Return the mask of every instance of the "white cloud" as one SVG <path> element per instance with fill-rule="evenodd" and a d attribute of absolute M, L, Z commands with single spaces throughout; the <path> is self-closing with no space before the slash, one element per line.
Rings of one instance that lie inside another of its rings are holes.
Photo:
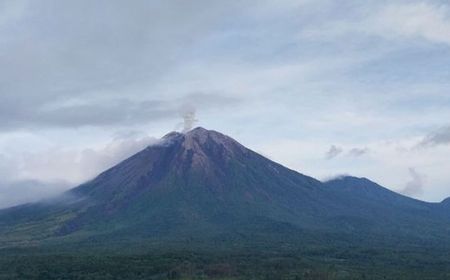
<path fill-rule="evenodd" d="M 369 22 L 374 30 L 378 31 L 380 35 L 391 37 L 414 38 L 424 39 L 432 42 L 450 44 L 450 10 L 448 5 L 440 4 L 435 4 L 428 2 L 411 2 L 401 4 L 391 3 L 381 9 Z"/>
<path fill-rule="evenodd" d="M 353 40 L 360 40 L 365 36 L 375 36 L 393 41 L 409 39 L 422 40 L 434 43 L 442 43 L 450 45 L 450 6 L 447 4 L 428 1 L 373 1 L 366 5 L 356 6 L 360 9 L 350 9 L 353 13 L 346 17 L 331 17 L 324 21 L 313 25 L 309 25 L 300 31 L 301 38 L 330 41 L 340 38 L 353 38 Z M 329 5 L 329 9 L 336 6 Z"/>
<path fill-rule="evenodd" d="M 25 203 L 34 202 L 57 195 L 61 193 L 65 189 L 69 187 L 66 182 L 62 181 L 46 182 L 42 182 L 35 180 L 22 180 L 18 181 L 5 181 L 7 182 L 0 181 L 0 208 L 4 208 L 13 206 Z"/>
<path fill-rule="evenodd" d="M 23 151 L 18 154 L 10 155 L 0 155 L 0 208 L 15 205 L 21 203 L 34 201 L 54 195 L 77 185 L 92 178 L 108 168 L 113 166 L 137 152 L 156 142 L 155 138 L 143 135 L 142 133 L 123 133 L 118 135 L 110 142 L 103 146 L 82 149 L 54 147 L 38 152 L 31 152 Z"/>
<path fill-rule="evenodd" d="M 30 153 L 25 152 L 20 155 L 20 170 L 19 177 L 25 179 L 32 179 L 42 181 L 48 181 L 63 180 L 73 185 L 76 185 L 97 175 L 101 172 L 143 149 L 157 140 L 153 137 L 145 136 L 133 137 L 122 137 L 114 139 L 109 143 L 104 146 L 80 149 L 60 148 L 53 148 L 37 153 Z"/>

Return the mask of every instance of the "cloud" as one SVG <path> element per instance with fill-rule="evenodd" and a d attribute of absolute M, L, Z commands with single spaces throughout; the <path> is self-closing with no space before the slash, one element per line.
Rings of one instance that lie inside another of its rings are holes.
<path fill-rule="evenodd" d="M 321 181 L 325 183 L 336 180 L 340 180 L 346 178 L 346 177 L 350 177 L 353 175 L 346 173 L 339 173 L 341 174 L 326 175 L 321 178 Z"/>
<path fill-rule="evenodd" d="M 408 170 L 411 178 L 409 182 L 407 182 L 405 186 L 400 192 L 401 193 L 408 196 L 418 196 L 423 194 L 424 188 L 424 184 L 425 176 L 421 174 L 414 168 L 409 168 Z"/>
<path fill-rule="evenodd" d="M 103 146 L 95 148 L 75 149 L 53 148 L 37 153 L 28 152 L 24 151 L 14 157 L 5 156 L 0 154 L 0 208 L 27 202 L 35 201 L 52 196 L 77 185 L 92 178 L 100 173 L 148 146 L 158 142 L 155 138 L 148 136 L 141 132 L 132 131 L 117 134 L 110 142 Z"/>
<path fill-rule="evenodd" d="M 379 39 L 382 38 L 391 41 L 414 40 L 422 40 L 428 42 L 450 45 L 450 7 L 447 2 L 443 1 L 438 2 L 426 1 L 368 1 L 363 5 L 347 5 L 348 11 L 345 17 L 341 17 L 333 13 L 327 20 L 313 25 L 308 25 L 300 32 L 302 37 L 317 40 L 335 40 L 341 37 L 350 36 L 356 40 L 367 39 L 374 36 L 378 37 L 377 46 L 381 45 Z M 336 10 L 339 6 L 344 7 L 340 4 L 334 4 L 328 1 L 328 5 L 323 6 L 325 11 Z"/>
<path fill-rule="evenodd" d="M 444 126 L 446 127 L 442 127 L 439 129 L 430 133 L 426 136 L 424 138 L 417 146 L 418 147 L 433 147 L 441 145 L 446 145 L 450 144 L 450 126 Z"/>
<path fill-rule="evenodd" d="M 236 5 L 199 0 L 189 4 L 184 1 L 135 1 L 131 4 L 116 0 L 93 2 L 84 0 L 71 2 L 51 1 L 2 1 L 0 5 L 0 36 L 2 40 L 0 47 L 0 108 L 0 130 L 11 130 L 47 127 L 66 127 L 124 125 L 131 123 L 154 122 L 164 119 L 177 117 L 178 100 L 189 93 L 181 92 L 168 94 L 155 90 L 160 81 L 183 60 L 183 56 L 197 40 L 207 37 L 219 21 L 226 19 L 220 15 L 233 11 Z"/>
<path fill-rule="evenodd" d="M 41 106 L 37 104 L 33 106 L 27 103 L 22 105 L 16 105 L 12 102 L 0 103 L 0 117 L 4 120 L 0 124 L 0 129 L 13 129 L 53 127 L 66 128 L 76 128 L 86 126 L 115 126 L 136 125 L 170 119 L 175 119 L 179 117 L 180 107 L 184 107 L 185 103 L 194 104 L 196 108 L 206 111 L 220 107 L 224 107 L 234 105 L 239 102 L 237 98 L 223 96 L 219 94 L 214 94 L 197 92 L 186 94 L 182 98 L 164 99 L 153 99 L 135 100 L 128 98 L 119 98 L 99 99 L 89 100 L 88 98 L 81 100 L 65 100 L 57 102 L 54 101 L 46 103 Z"/>
<path fill-rule="evenodd" d="M 413 2 L 411 3 L 404 3 L 400 4 L 392 3 L 382 8 L 380 12 L 372 19 L 372 23 L 375 29 L 385 36 L 399 36 L 405 38 L 421 38 L 433 42 L 450 45 L 450 10 L 448 5 L 434 3 L 420 2 Z"/>
<path fill-rule="evenodd" d="M 64 180 L 74 185 L 81 183 L 88 180 L 137 152 L 152 144 L 157 142 L 157 139 L 146 135 L 140 132 L 140 135 L 132 134 L 128 136 L 125 134 L 116 137 L 104 146 L 80 149 L 53 148 L 37 153 L 21 153 L 19 163 L 21 167 L 20 177 L 44 181 Z"/>
<path fill-rule="evenodd" d="M 341 147 L 334 145 L 332 145 L 325 155 L 325 158 L 329 160 L 335 158 L 340 155 L 344 153 L 345 149 Z M 366 148 L 352 148 L 347 152 L 347 156 L 352 157 L 360 157 L 368 153 L 369 152 L 369 148 L 365 147 Z"/>
<path fill-rule="evenodd" d="M 342 153 L 343 151 L 343 149 L 334 145 L 333 144 L 327 152 L 326 151 L 325 158 L 328 160 L 332 159 L 336 157 Z"/>
<path fill-rule="evenodd" d="M 22 180 L 20 181 L 4 182 L 0 181 L 0 208 L 4 208 L 13 206 L 25 203 L 34 202 L 57 195 L 70 186 L 67 182 L 61 181 L 47 182 L 43 182 L 36 180 Z"/>
<path fill-rule="evenodd" d="M 364 155 L 368 153 L 369 152 L 369 148 L 365 147 L 366 148 L 352 148 L 348 153 L 349 156 L 355 157 L 359 157 Z"/>

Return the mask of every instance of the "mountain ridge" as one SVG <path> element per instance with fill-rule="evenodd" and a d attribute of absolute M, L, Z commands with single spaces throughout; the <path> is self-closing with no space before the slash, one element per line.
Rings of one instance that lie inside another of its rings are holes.
<path fill-rule="evenodd" d="M 235 140 L 217 131 L 196 128 L 185 133 L 173 132 L 167 134 L 159 141 L 103 172 L 93 179 L 67 192 L 68 202 L 57 204 L 29 204 L 0 211 L 0 247 L 17 246 L 27 244 L 46 244 L 58 242 L 88 244 L 94 240 L 103 240 L 106 244 L 112 240 L 134 243 L 138 240 L 168 244 L 182 240 L 195 240 L 206 243 L 219 239 L 238 240 L 249 242 L 265 242 L 272 241 L 297 243 L 301 240 L 320 240 L 319 236 L 330 236 L 337 239 L 355 240 L 355 236 L 366 242 L 370 236 L 378 242 L 391 242 L 401 240 L 423 240 L 447 242 L 449 217 L 442 207 L 403 196 L 387 189 L 365 178 L 348 177 L 322 182 L 276 163 L 245 147 Z"/>

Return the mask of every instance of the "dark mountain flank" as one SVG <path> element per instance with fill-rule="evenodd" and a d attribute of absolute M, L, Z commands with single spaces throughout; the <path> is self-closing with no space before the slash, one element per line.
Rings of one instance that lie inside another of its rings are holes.
<path fill-rule="evenodd" d="M 388 190 L 364 178 L 344 177 L 323 183 L 282 166 L 246 148 L 233 139 L 218 132 L 197 128 L 184 134 L 173 132 L 163 137 L 160 142 L 150 146 L 101 174 L 94 179 L 79 186 L 54 199 L 0 210 L 0 247 L 9 247 L 66 244 L 109 246 L 113 244 L 147 244 L 151 246 L 205 246 L 212 244 L 219 246 L 275 245 L 323 244 L 331 241 L 346 244 L 366 243 L 377 244 L 422 244 L 449 244 L 450 219 L 448 201 L 438 204 L 428 203 L 412 199 Z"/>

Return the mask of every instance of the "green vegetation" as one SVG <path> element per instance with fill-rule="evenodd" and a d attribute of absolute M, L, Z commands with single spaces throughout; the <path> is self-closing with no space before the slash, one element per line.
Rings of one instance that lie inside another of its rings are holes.
<path fill-rule="evenodd" d="M 0 253 L 0 279 L 164 279 L 450 279 L 450 257 L 448 251 L 411 250 L 407 249 L 396 250 L 383 248 L 373 249 L 351 248 L 303 248 L 293 251 L 280 250 L 254 251 L 218 251 L 193 250 L 166 252 L 158 250 L 136 254 L 123 253 L 119 251 L 112 251 L 57 253 L 45 253 L 41 250 L 4 251 Z"/>

